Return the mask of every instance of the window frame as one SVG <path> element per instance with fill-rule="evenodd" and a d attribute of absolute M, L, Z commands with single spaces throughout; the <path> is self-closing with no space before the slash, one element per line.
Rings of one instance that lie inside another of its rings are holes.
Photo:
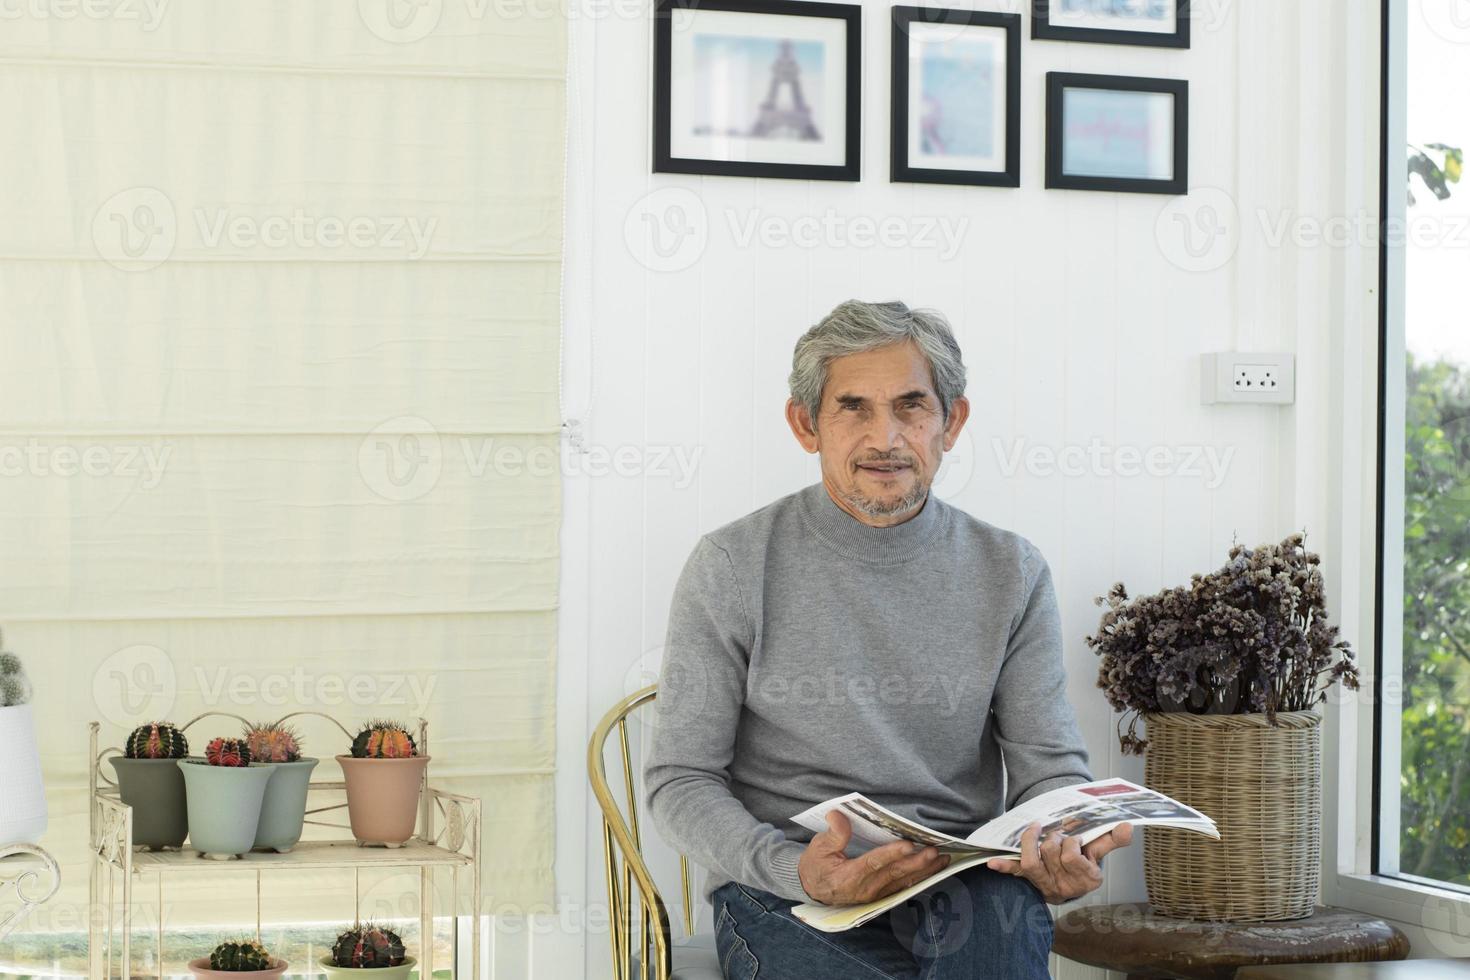
<path fill-rule="evenodd" d="M 1348 92 L 1345 146 L 1378 143 L 1377 165 L 1365 167 L 1359 184 L 1349 175 L 1343 203 L 1377 201 L 1379 237 L 1376 245 L 1349 250 L 1341 296 L 1345 304 L 1341 404 L 1357 403 L 1370 407 L 1356 423 L 1349 418 L 1334 437 L 1333 528 L 1341 587 L 1335 611 L 1347 637 L 1357 637 L 1364 684 L 1358 695 L 1335 692 L 1327 708 L 1329 737 L 1324 741 L 1324 807 L 1323 901 L 1431 930 L 1470 938 L 1470 892 L 1397 874 L 1396 860 L 1384 865 L 1383 834 L 1392 833 L 1397 854 L 1397 805 L 1386 822 L 1381 779 L 1386 763 L 1398 759 L 1398 690 L 1385 691 L 1384 678 L 1399 677 L 1401 641 L 1385 628 L 1385 610 L 1402 608 L 1402 572 L 1387 581 L 1383 570 L 1402 567 L 1403 536 L 1388 533 L 1387 515 L 1403 512 L 1403 472 L 1384 465 L 1387 459 L 1403 459 L 1403 425 L 1390 425 L 1390 405 L 1405 403 L 1404 373 L 1385 369 L 1405 361 L 1402 309 L 1391 298 L 1403 295 L 1405 266 L 1402 248 L 1386 233 L 1391 221 L 1405 218 L 1405 197 L 1388 193 L 1407 181 L 1406 154 L 1389 150 L 1406 144 L 1406 122 L 1391 96 L 1406 84 L 1407 41 L 1395 26 L 1408 22 L 1409 0 L 1376 0 L 1380 18 L 1363 17 L 1364 29 L 1350 42 L 1345 66 L 1348 78 L 1359 78 L 1361 88 Z M 1366 307 L 1356 319 L 1351 313 L 1354 302 Z M 1470 955 L 1470 941 L 1452 953 Z"/>
<path fill-rule="evenodd" d="M 1383 775 L 1390 762 L 1396 771 L 1401 765 L 1401 707 L 1397 698 L 1387 698 L 1386 678 L 1402 677 L 1402 612 L 1393 616 L 1397 629 L 1387 630 L 1389 610 L 1402 610 L 1404 477 L 1403 472 L 1403 414 L 1407 396 L 1402 371 L 1391 368 L 1405 364 L 1405 255 L 1384 232 L 1392 221 L 1402 222 L 1407 210 L 1403 195 L 1390 195 L 1389 188 L 1407 181 L 1406 166 L 1394 164 L 1403 154 L 1390 154 L 1390 147 L 1405 146 L 1406 124 L 1393 92 L 1407 89 L 1406 40 L 1394 26 L 1406 22 L 1408 11 L 1402 2 L 1383 0 L 1381 25 L 1379 186 L 1378 311 L 1377 423 L 1374 566 L 1374 659 L 1370 689 L 1380 695 L 1373 697 L 1369 873 L 1397 879 L 1401 799 L 1396 781 L 1385 786 Z M 1397 533 L 1389 534 L 1389 515 L 1398 515 Z M 1392 471 L 1388 465 L 1391 458 L 1400 461 Z"/>

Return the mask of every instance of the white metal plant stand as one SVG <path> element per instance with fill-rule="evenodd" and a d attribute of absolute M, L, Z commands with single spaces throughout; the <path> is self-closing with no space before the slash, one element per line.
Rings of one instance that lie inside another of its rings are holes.
<path fill-rule="evenodd" d="M 36 845 L 27 843 L 0 844 L 0 895 L 11 887 L 19 901 L 19 906 L 0 917 L 0 940 L 6 938 L 30 911 L 47 901 L 59 889 L 61 878 L 57 862 L 48 852 Z M 42 870 L 46 873 L 49 884 L 41 891 L 35 891 Z"/>
<path fill-rule="evenodd" d="M 156 964 L 163 965 L 163 896 L 165 879 L 174 874 L 255 875 L 256 890 L 256 929 L 260 930 L 260 876 L 270 870 L 420 868 L 420 951 L 418 971 L 421 980 L 433 978 L 433 872 L 448 867 L 453 878 L 451 921 L 457 925 L 461 871 L 470 879 L 472 916 L 470 980 L 480 980 L 481 866 L 480 862 L 481 800 L 433 789 L 427 773 L 421 788 L 417 835 L 398 848 L 363 846 L 353 839 L 303 840 L 287 853 L 253 852 L 233 861 L 204 860 L 194 849 L 136 850 L 132 842 L 132 808 L 121 802 L 116 782 L 101 769 L 106 757 L 122 752 L 116 748 L 99 749 L 99 722 L 90 722 L 90 838 L 93 858 L 90 882 L 89 973 L 94 980 L 113 977 L 114 923 L 120 933 L 119 963 L 121 980 L 131 980 L 131 927 L 135 887 L 143 875 L 154 875 L 160 912 L 156 933 Z M 345 801 L 311 808 L 312 796 L 345 792 L 344 781 L 311 781 L 308 794 L 307 824 L 346 830 L 347 825 L 311 819 L 314 815 L 345 809 Z M 427 722 L 418 719 L 419 752 L 428 755 Z M 309 714 L 328 719 L 351 739 L 351 733 L 331 716 L 318 712 L 297 712 L 279 721 Z M 208 712 L 181 726 L 184 730 L 208 716 L 247 720 L 233 714 Z M 121 921 L 117 920 L 115 873 L 121 876 Z M 359 908 L 361 893 L 354 873 L 354 908 Z M 55 883 L 47 895 L 30 901 L 37 905 L 57 889 Z M 0 938 L 7 923 L 0 921 Z M 454 977 L 462 975 L 456 963 Z"/>

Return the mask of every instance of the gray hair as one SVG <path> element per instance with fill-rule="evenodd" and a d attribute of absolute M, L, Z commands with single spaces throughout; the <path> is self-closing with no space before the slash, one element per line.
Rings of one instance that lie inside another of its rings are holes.
<path fill-rule="evenodd" d="M 806 407 L 815 425 L 832 361 L 837 358 L 910 341 L 916 344 L 929 363 L 932 381 L 946 420 L 954 400 L 963 396 L 966 386 L 966 372 L 959 347 L 945 318 L 935 310 L 912 310 L 902 302 L 871 303 L 849 299 L 842 303 L 801 337 L 795 347 L 789 385 L 792 398 Z"/>

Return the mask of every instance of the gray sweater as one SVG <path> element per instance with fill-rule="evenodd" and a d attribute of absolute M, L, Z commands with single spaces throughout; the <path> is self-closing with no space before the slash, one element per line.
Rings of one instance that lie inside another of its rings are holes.
<path fill-rule="evenodd" d="M 918 515 L 892 528 L 871 528 L 842 511 L 819 482 L 700 538 L 675 588 L 645 779 L 648 811 L 664 840 L 707 870 L 702 895 L 732 879 L 796 901 L 807 901 L 796 867 L 810 833 L 788 819 L 815 803 L 854 790 L 931 827 L 961 836 L 1021 801 L 1048 790 L 1090 779 L 1086 753 L 1065 689 L 1059 616 L 1049 569 L 1039 552 L 1023 538 L 984 523 L 930 495 Z"/>

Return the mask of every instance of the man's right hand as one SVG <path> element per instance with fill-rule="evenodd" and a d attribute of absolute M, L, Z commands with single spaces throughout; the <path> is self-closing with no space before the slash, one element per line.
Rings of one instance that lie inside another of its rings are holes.
<path fill-rule="evenodd" d="M 851 824 L 846 816 L 835 810 L 827 813 L 828 829 L 816 835 L 808 844 L 799 861 L 798 870 L 803 888 L 814 901 L 835 906 L 865 903 L 884 897 L 921 881 L 945 867 L 950 861 L 950 855 L 940 853 L 933 846 L 919 848 L 908 841 L 898 841 L 875 848 L 855 858 L 848 858 L 844 852 L 851 837 Z"/>

